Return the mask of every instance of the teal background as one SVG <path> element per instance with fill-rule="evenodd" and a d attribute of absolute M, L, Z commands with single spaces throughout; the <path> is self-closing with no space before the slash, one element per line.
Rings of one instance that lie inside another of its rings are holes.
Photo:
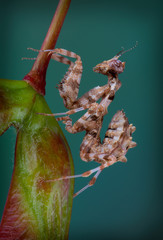
<path fill-rule="evenodd" d="M 162 61 L 163 39 L 162 27 L 163 19 L 162 15 L 163 7 L 161 1 L 104 1 L 72 0 L 71 5 L 56 46 L 76 52 L 82 57 L 84 70 L 80 88 L 80 96 L 94 86 L 106 84 L 106 77 L 93 72 L 92 68 L 98 63 L 111 58 L 124 47 L 127 49 L 133 46 L 138 40 L 138 47 L 122 56 L 121 60 L 126 61 L 126 67 L 124 73 L 119 76 L 122 85 L 109 109 L 109 113 L 105 118 L 101 137 L 103 138 L 109 122 L 117 110 L 124 109 L 129 121 L 135 125 L 137 129 L 134 135 L 134 140 L 138 144 L 136 148 L 130 150 L 127 155 L 128 160 L 127 164 L 119 163 L 103 171 L 96 183 L 93 187 L 74 199 L 70 229 L 69 239 L 86 239 L 135 240 L 154 239 L 159 240 L 163 239 L 163 212 L 162 171 L 163 167 L 162 152 L 162 86 Z M 32 61 L 21 61 L 21 57 L 35 57 L 36 53 L 25 50 L 27 47 L 40 48 L 49 26 L 58 2 L 49 0 L 43 1 L 5 1 L 1 1 L 0 16 L 0 29 L 1 33 L 0 44 L 0 78 L 21 79 L 32 67 Z M 11 128 L 0 137 L 0 214 L 2 215 L 10 183 L 14 161 L 14 147 L 16 136 L 14 128 Z M 60 63 L 51 62 L 47 74 L 46 98 L 52 112 L 62 112 L 66 110 L 55 86 L 62 79 L 68 67 Z M 95 162 L 87 163 L 80 160 L 79 149 L 84 133 L 72 135 L 64 131 L 64 125 L 60 123 L 72 151 L 76 173 L 81 173 L 96 166 Z M 76 179 L 75 184 L 75 192 L 86 185 L 89 179 Z M 82 114 L 80 113 L 72 117 L 75 121 Z"/>

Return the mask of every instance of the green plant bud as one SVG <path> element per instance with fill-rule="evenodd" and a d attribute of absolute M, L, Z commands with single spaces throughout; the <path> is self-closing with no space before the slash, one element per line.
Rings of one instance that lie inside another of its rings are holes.
<path fill-rule="evenodd" d="M 51 113 L 51 112 L 43 96 L 39 94 L 29 85 L 24 81 L 0 80 L 0 135 L 10 126 L 13 125 L 17 128 L 17 134 L 14 169 L 10 188 L 1 223 L 0 232 L 0 238 L 7 239 L 36 239 L 40 240 L 67 239 L 71 214 L 74 180 L 66 180 L 47 182 L 45 181 L 51 179 L 53 180 L 63 176 L 73 175 L 73 163 L 69 147 L 63 134 L 55 118 L 36 114 L 40 112 Z"/>

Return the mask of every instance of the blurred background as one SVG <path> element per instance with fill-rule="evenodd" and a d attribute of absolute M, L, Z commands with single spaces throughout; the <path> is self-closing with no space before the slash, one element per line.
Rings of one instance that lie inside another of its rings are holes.
<path fill-rule="evenodd" d="M 101 137 L 103 138 L 108 125 L 114 114 L 123 108 L 130 123 L 134 124 L 137 129 L 132 138 L 137 142 L 137 147 L 127 153 L 128 163 L 118 163 L 103 171 L 94 186 L 74 199 L 69 237 L 70 240 L 81 239 L 139 240 L 150 239 L 163 240 L 163 203 L 162 180 L 163 162 L 161 153 L 162 141 L 162 94 L 163 86 L 161 77 L 163 41 L 162 25 L 163 21 L 162 13 L 163 9 L 162 1 L 132 1 L 78 0 L 72 0 L 71 4 L 58 40 L 56 47 L 64 48 L 75 52 L 81 56 L 84 68 L 79 95 L 80 96 L 93 87 L 106 84 L 107 78 L 92 71 L 93 67 L 104 60 L 110 59 L 120 51 L 122 46 L 126 49 L 133 47 L 138 40 L 137 48 L 123 55 L 120 60 L 127 62 L 125 70 L 119 77 L 123 85 L 116 94 L 114 101 L 110 106 L 108 115 L 105 117 Z M 30 0 L 26 1 L 15 0 L 11 1 L 8 0 L 1 2 L 0 15 L 0 29 L 1 33 L 0 44 L 0 77 L 10 79 L 22 79 L 32 67 L 33 61 L 22 61 L 21 57 L 36 57 L 36 52 L 27 51 L 27 47 L 40 48 L 49 26 L 58 2 L 57 0 L 35 1 Z M 0 137 L 0 215 L 2 215 L 10 183 L 14 161 L 14 146 L 16 138 L 15 128 L 11 128 Z M 52 111 L 56 113 L 65 111 L 63 103 L 55 87 L 62 78 L 67 70 L 67 65 L 51 61 L 47 74 L 46 99 Z M 62 123 L 60 123 L 72 151 L 76 174 L 81 173 L 99 165 L 93 162 L 87 163 L 81 160 L 79 154 L 79 148 L 85 133 L 73 135 L 66 132 Z M 87 184 L 89 179 L 80 179 L 75 180 L 75 192 Z M 81 113 L 73 117 L 74 122 L 80 117 Z"/>

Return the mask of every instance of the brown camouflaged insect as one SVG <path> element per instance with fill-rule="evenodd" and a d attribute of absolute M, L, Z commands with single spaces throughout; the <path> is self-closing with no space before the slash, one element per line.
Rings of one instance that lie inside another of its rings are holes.
<path fill-rule="evenodd" d="M 102 126 L 103 118 L 107 113 L 107 108 L 113 100 L 116 92 L 122 84 L 118 78 L 118 74 L 122 73 L 125 66 L 125 62 L 121 62 L 119 58 L 122 54 L 133 49 L 136 45 L 134 47 L 126 51 L 121 51 L 114 57 L 97 65 L 93 70 L 108 77 L 108 81 L 106 85 L 96 87 L 85 93 L 82 97 L 78 98 L 79 87 L 83 68 L 82 67 L 82 62 L 80 56 L 64 49 L 42 50 L 49 53 L 53 59 L 62 63 L 70 65 L 68 71 L 58 86 L 59 92 L 63 100 L 65 107 L 69 109 L 69 111 L 62 113 L 51 114 L 39 113 L 39 114 L 48 116 L 67 115 L 62 117 L 57 118 L 58 121 L 62 120 L 66 126 L 66 130 L 71 133 L 75 133 L 83 131 L 87 131 L 80 147 L 80 156 L 83 161 L 95 161 L 101 164 L 100 166 L 81 174 L 72 176 L 64 176 L 57 179 L 45 180 L 46 182 L 50 182 L 67 179 L 81 177 L 87 177 L 94 173 L 95 174 L 89 183 L 74 195 L 75 196 L 79 195 L 82 192 L 89 187 L 93 186 L 97 178 L 103 169 L 119 161 L 126 162 L 127 160 L 125 156 L 129 148 L 135 147 L 136 143 L 132 141 L 132 134 L 136 129 L 133 125 L 129 123 L 123 111 L 118 111 L 113 117 L 109 125 L 102 143 L 100 137 L 100 133 Z M 72 125 L 72 120 L 69 115 L 83 110 L 88 109 L 84 115 Z M 69 57 L 76 58 L 75 63 L 60 55 L 63 55 Z M 101 97 L 101 102 L 97 104 L 97 102 Z"/>

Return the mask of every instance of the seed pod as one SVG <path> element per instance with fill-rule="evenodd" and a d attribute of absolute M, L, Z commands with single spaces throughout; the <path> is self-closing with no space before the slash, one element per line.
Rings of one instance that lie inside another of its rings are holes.
<path fill-rule="evenodd" d="M 12 125 L 16 127 L 17 133 L 14 168 L 11 184 L 0 227 L 0 239 L 12 240 L 17 239 L 45 239 L 49 240 L 56 239 L 67 239 L 72 205 L 73 185 L 73 180 L 57 181 L 52 183 L 48 182 L 43 182 L 47 179 L 53 179 L 58 178 L 64 175 L 73 175 L 73 163 L 69 147 L 63 134 L 57 122 L 54 118 L 40 115 L 36 112 L 42 112 L 51 113 L 49 108 L 43 96 L 39 94 L 29 85 L 25 81 L 0 80 L 0 134 L 2 134 L 8 127 Z"/>

